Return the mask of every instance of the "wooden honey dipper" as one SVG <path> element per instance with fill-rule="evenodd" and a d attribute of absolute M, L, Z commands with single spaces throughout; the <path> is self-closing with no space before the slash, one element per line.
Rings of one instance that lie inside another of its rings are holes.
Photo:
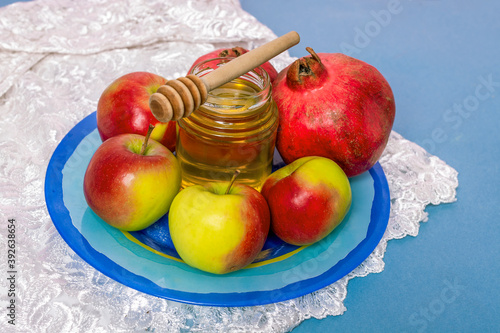
<path fill-rule="evenodd" d="M 161 122 L 176 121 L 189 115 L 207 100 L 208 92 L 245 74 L 293 46 L 299 43 L 300 38 L 297 32 L 292 31 L 240 56 L 202 77 L 191 74 L 174 80 L 169 80 L 162 86 L 150 97 L 149 104 L 151 110 L 154 116 Z"/>

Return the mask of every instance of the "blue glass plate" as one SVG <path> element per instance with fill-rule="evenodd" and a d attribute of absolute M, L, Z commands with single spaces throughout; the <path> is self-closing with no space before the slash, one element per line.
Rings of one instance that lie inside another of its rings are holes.
<path fill-rule="evenodd" d="M 384 234 L 388 222 L 390 209 L 390 198 L 388 186 L 383 170 L 378 163 L 368 172 L 350 179 L 353 196 L 350 212 L 343 222 L 327 237 L 313 245 L 300 247 L 287 244 L 271 234 L 258 258 L 247 268 L 225 275 L 217 275 L 200 271 L 185 264 L 178 256 L 171 242 L 168 230 L 168 220 L 166 216 L 150 227 L 139 232 L 123 232 L 108 225 L 93 213 L 87 205 L 83 193 L 83 177 L 91 157 L 101 143 L 96 127 L 96 116 L 95 112 L 85 118 L 68 133 L 55 150 L 48 166 L 45 184 L 45 197 L 49 213 L 56 228 L 68 245 L 85 261 L 104 274 L 125 285 L 148 294 L 167 299 L 192 304 L 214 306 L 249 306 L 267 304 L 291 299 L 310 293 L 326 286 L 345 276 L 365 260 L 375 248 Z M 275 164 L 275 170 L 284 164 Z"/>

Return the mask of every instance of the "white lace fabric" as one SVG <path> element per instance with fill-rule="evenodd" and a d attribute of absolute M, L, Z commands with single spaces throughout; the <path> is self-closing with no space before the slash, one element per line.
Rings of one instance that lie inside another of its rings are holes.
<path fill-rule="evenodd" d="M 344 313 L 348 280 L 384 270 L 383 257 L 389 240 L 418 235 L 419 223 L 427 220 L 426 206 L 456 201 L 457 172 L 438 158 L 394 132 L 380 161 L 388 180 L 392 204 L 388 228 L 376 249 L 360 266 L 340 280 L 316 292 L 291 300 L 268 305 L 230 308 L 187 305 L 154 297 L 132 289 L 112 280 L 93 268 L 76 255 L 58 234 L 46 209 L 44 195 L 44 177 L 49 160 L 57 146 L 70 129 L 91 112 L 95 111 L 100 94 L 111 81 L 124 74 L 139 70 L 161 74 L 168 79 L 183 76 L 197 57 L 214 49 L 239 45 L 250 49 L 276 37 L 271 31 L 242 9 L 237 0 L 199 1 L 171 0 L 128 1 L 104 0 L 74 1 L 66 0 L 40 0 L 14 4 L 0 9 L 0 172 L 0 213 L 1 217 L 0 244 L 7 244 L 7 219 L 16 218 L 17 269 L 19 273 L 16 283 L 17 319 L 16 332 L 74 332 L 197 331 L 202 332 L 249 331 L 284 332 L 292 329 L 308 317 L 320 318 Z M 286 52 L 271 61 L 279 71 L 294 60 Z M 0 307 L 5 309 L 9 300 L 6 293 L 1 293 Z M 7 260 L 0 260 L 0 271 L 7 272 Z M 12 329 L 3 318 L 0 327 Z"/>

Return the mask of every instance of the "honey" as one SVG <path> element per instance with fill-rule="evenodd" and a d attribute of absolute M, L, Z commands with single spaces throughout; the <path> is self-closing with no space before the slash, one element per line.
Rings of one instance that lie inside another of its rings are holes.
<path fill-rule="evenodd" d="M 237 168 L 240 172 L 237 181 L 259 189 L 267 176 L 271 173 L 278 121 L 278 112 L 271 95 L 271 86 L 268 74 L 259 67 L 224 85 L 209 92 L 207 101 L 188 117 L 180 119 L 177 123 L 177 133 L 176 154 L 182 170 L 182 187 L 212 182 L 229 181 Z M 230 60 L 232 58 L 216 58 L 201 63 L 195 66 L 190 74 L 202 76 L 207 74 Z"/>

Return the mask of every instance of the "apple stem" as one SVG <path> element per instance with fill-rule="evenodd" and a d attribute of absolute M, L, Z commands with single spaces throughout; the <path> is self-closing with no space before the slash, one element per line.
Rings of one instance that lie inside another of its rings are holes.
<path fill-rule="evenodd" d="M 311 47 L 306 47 L 306 51 L 308 51 L 314 59 L 320 63 L 320 64 L 322 63 L 320 58 L 316 53 Z"/>
<path fill-rule="evenodd" d="M 140 154 L 143 155 L 145 155 L 145 153 L 148 143 L 150 136 L 152 132 L 155 127 L 154 125 L 150 124 L 148 130 L 143 144 L 141 150 Z"/>
<path fill-rule="evenodd" d="M 236 169 L 234 173 L 226 190 L 225 194 L 227 195 L 230 191 L 231 188 L 237 176 L 240 174 L 240 170 Z"/>

